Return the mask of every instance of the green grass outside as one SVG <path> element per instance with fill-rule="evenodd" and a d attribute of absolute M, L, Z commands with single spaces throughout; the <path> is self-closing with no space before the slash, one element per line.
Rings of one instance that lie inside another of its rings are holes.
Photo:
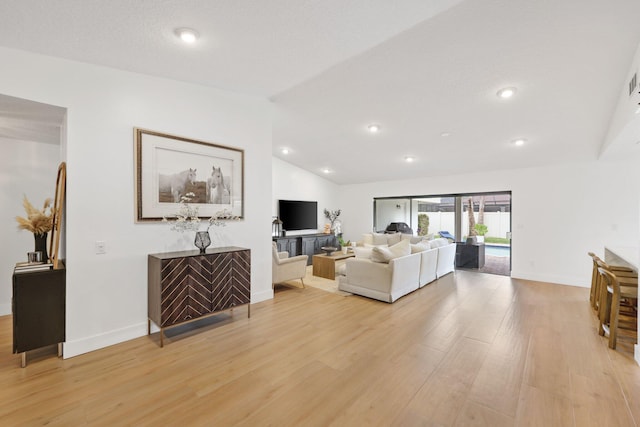
<path fill-rule="evenodd" d="M 492 243 L 509 244 L 510 242 L 510 240 L 505 238 L 495 237 L 485 237 L 485 243 Z"/>

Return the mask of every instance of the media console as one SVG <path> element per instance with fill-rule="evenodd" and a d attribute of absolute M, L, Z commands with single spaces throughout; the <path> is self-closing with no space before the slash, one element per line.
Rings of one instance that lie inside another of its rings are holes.
<path fill-rule="evenodd" d="M 325 246 L 330 246 L 339 247 L 339 246 L 336 236 L 332 234 L 318 233 L 314 234 L 308 234 L 291 236 L 273 237 L 273 241 L 275 241 L 279 251 L 284 251 L 288 252 L 290 257 L 301 255 L 308 255 L 307 265 L 311 265 L 313 256 L 324 252 L 320 249 Z"/>

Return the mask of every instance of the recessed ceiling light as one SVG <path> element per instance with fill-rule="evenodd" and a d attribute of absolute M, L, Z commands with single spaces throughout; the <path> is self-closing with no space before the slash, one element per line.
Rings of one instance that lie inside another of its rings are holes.
<path fill-rule="evenodd" d="M 285 148 L 282 148 L 281 151 L 281 153 L 285 155 L 289 154 L 289 149 Z"/>
<path fill-rule="evenodd" d="M 376 124 L 369 124 L 367 128 L 371 133 L 375 133 L 379 132 L 381 128 L 380 125 Z"/>
<path fill-rule="evenodd" d="M 404 158 L 407 163 L 411 163 L 415 161 L 415 157 L 411 156 L 405 156 L 405 158 Z"/>
<path fill-rule="evenodd" d="M 511 98 L 517 91 L 518 90 L 514 87 L 509 87 L 501 89 L 497 92 L 497 96 L 501 98 L 506 99 Z"/>
<path fill-rule="evenodd" d="M 184 42 L 190 44 L 194 43 L 198 38 L 199 37 L 198 33 L 194 30 L 189 28 L 180 28 L 175 30 L 176 35 Z"/>
<path fill-rule="evenodd" d="M 441 132 L 441 137 L 448 137 L 452 134 L 449 132 L 443 132 L 442 134 Z"/>
<path fill-rule="evenodd" d="M 511 142 L 513 145 L 517 146 L 521 146 L 525 144 L 526 140 L 521 138 L 520 139 L 516 139 Z"/>
<path fill-rule="evenodd" d="M 329 168 L 325 168 L 321 171 L 326 174 L 332 173 L 331 172 L 331 170 Z"/>

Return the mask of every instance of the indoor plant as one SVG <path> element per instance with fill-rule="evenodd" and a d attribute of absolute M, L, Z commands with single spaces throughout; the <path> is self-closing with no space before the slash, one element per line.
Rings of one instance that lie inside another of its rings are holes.
<path fill-rule="evenodd" d="M 338 220 L 337 219 L 341 213 L 341 209 L 338 209 L 333 211 L 329 211 L 329 210 L 325 208 L 324 210 L 324 214 L 326 218 L 330 221 L 330 232 L 337 235 L 341 233 L 340 226 L 340 221 Z"/>
<path fill-rule="evenodd" d="M 46 245 L 48 232 L 51 231 L 53 224 L 53 213 L 51 207 L 52 199 L 47 197 L 41 210 L 34 207 L 29 201 L 25 195 L 23 198 L 23 206 L 27 214 L 27 218 L 16 216 L 16 220 L 18 224 L 19 229 L 30 231 L 34 234 L 35 246 L 35 251 L 39 251 L 43 253 L 42 259 L 46 261 L 48 257 Z"/>

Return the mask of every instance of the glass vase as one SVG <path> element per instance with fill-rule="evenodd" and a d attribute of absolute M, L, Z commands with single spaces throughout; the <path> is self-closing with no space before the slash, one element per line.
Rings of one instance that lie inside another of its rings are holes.
<path fill-rule="evenodd" d="M 39 251 L 43 253 L 42 256 L 42 260 L 46 262 L 47 262 L 48 258 L 47 247 L 47 239 L 48 233 L 36 234 L 34 232 L 35 248 L 35 252 Z"/>
<path fill-rule="evenodd" d="M 209 231 L 197 231 L 196 234 L 194 243 L 197 248 L 199 248 L 200 252 L 201 253 L 205 253 L 206 249 L 211 243 L 210 236 L 208 232 Z"/>

